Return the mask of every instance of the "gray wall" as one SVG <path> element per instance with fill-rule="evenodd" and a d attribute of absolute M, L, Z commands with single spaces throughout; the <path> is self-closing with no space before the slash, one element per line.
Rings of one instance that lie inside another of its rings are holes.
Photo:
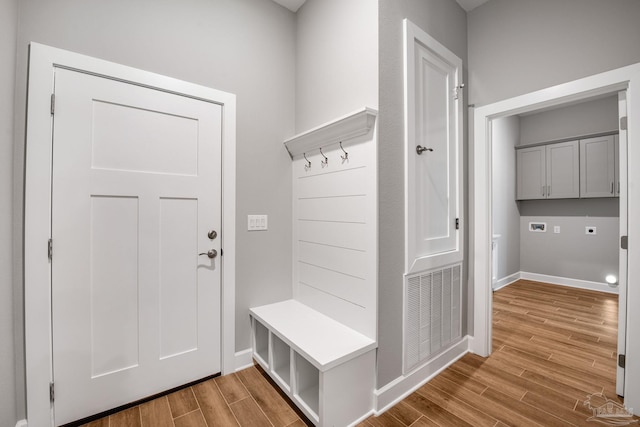
<path fill-rule="evenodd" d="M 637 21 L 640 14 L 640 2 L 635 0 L 492 0 L 468 13 L 469 69 L 470 102 L 479 106 L 634 63 L 640 62 L 640 26 Z"/>
<path fill-rule="evenodd" d="M 295 82 L 295 15 L 269 0 L 185 0 L 178 2 L 167 0 L 118 0 L 106 2 L 28 0 L 19 3 L 16 115 L 15 198 L 14 205 L 21 215 L 22 164 L 27 55 L 28 41 L 34 41 L 227 91 L 237 95 L 237 193 L 236 216 L 237 223 L 236 350 L 249 348 L 248 307 L 291 298 L 291 169 L 289 157 L 281 142 L 294 133 Z M 268 232 L 246 232 L 247 214 L 269 214 Z M 11 339 L 1 336 L 0 351 L 13 351 Z M 22 277 L 15 277 L 15 291 L 22 292 Z M 10 389 L 3 396 L 15 395 Z M 18 328 L 16 333 L 22 335 L 24 329 Z M 17 362 L 23 369 L 24 359 Z"/>
<path fill-rule="evenodd" d="M 565 107 L 525 115 L 520 118 L 520 139 L 517 145 L 523 145 L 540 142 L 546 142 L 560 139 L 593 134 L 610 131 L 616 131 L 618 127 L 618 96 L 614 95 Z"/>
<path fill-rule="evenodd" d="M 615 217 L 585 217 L 522 216 L 521 221 L 521 271 L 603 283 L 607 274 L 614 274 L 618 277 L 618 241 L 619 219 Z M 545 222 L 547 226 L 547 231 L 543 233 L 529 231 L 529 222 Z M 597 230 L 597 235 L 586 235 L 584 230 L 587 226 L 591 227 L 595 226 Z M 554 233 L 554 226 L 560 226 L 560 233 Z"/>
<path fill-rule="evenodd" d="M 492 216 L 493 234 L 501 236 L 497 239 L 498 267 L 496 278 L 499 280 L 520 271 L 520 214 L 516 200 L 516 158 L 514 146 L 518 143 L 520 132 L 520 119 L 515 116 L 493 120 L 492 125 Z"/>
<path fill-rule="evenodd" d="M 379 243 L 380 250 L 379 265 L 379 314 L 378 318 L 379 340 L 377 389 L 382 387 L 402 375 L 402 316 L 404 257 L 404 191 L 403 62 L 403 38 L 402 19 L 408 18 L 462 59 L 465 66 L 467 62 L 466 29 L 466 13 L 452 0 L 379 0 L 380 90 L 379 143 Z"/>
<path fill-rule="evenodd" d="M 378 108 L 378 5 L 376 1 L 368 0 L 308 0 L 296 13 L 297 30 L 296 36 L 296 132 L 300 133 L 366 106 L 374 108 Z"/>
<path fill-rule="evenodd" d="M 12 228 L 13 167 L 12 163 L 13 153 L 13 108 L 14 96 L 16 25 L 18 4 L 17 0 L 0 0 L 0 7 L 0 397 L 0 426 L 14 426 L 17 419 L 17 410 L 24 412 L 22 398 L 20 403 L 21 407 L 17 409 L 15 386 L 16 382 L 14 332 L 14 318 L 21 315 L 19 310 L 14 311 L 14 293 L 12 283 L 12 273 L 13 267 L 12 246 L 13 232 Z"/>

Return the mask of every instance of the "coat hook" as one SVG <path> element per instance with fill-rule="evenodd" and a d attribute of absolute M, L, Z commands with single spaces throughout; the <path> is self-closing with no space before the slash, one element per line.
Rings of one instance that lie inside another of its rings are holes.
<path fill-rule="evenodd" d="M 305 170 L 307 170 L 311 168 L 311 163 L 306 157 L 306 153 L 303 153 L 303 156 L 306 162 L 305 167 L 304 165 Z"/>
<path fill-rule="evenodd" d="M 319 148 L 320 152 L 324 159 L 321 163 L 322 167 L 328 166 L 328 159 L 324 154 L 322 151 L 322 148 Z"/>
<path fill-rule="evenodd" d="M 341 149 L 344 153 L 344 155 L 341 155 L 342 162 L 348 161 L 348 152 L 345 151 L 342 145 L 342 144 L 341 140 L 339 144 Z"/>

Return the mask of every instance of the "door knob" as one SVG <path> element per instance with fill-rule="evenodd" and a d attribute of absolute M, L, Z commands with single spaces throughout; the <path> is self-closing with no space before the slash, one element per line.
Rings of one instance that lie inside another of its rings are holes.
<path fill-rule="evenodd" d="M 212 249 L 207 252 L 200 253 L 199 256 L 205 255 L 209 257 L 208 258 L 212 259 L 216 257 L 217 255 L 217 251 L 214 249 Z"/>

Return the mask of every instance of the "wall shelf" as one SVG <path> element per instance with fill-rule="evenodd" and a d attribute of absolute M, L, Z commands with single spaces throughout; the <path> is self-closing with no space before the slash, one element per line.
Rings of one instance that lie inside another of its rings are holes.
<path fill-rule="evenodd" d="M 354 112 L 295 136 L 284 141 L 285 146 L 292 158 L 315 149 L 329 145 L 334 144 L 368 134 L 375 124 L 375 120 L 377 115 L 377 110 L 366 107 Z"/>

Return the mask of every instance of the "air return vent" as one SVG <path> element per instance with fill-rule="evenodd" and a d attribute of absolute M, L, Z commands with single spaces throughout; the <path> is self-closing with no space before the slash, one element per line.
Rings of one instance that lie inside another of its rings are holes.
<path fill-rule="evenodd" d="M 404 315 L 404 370 L 405 374 L 453 344 L 457 343 L 461 337 L 461 263 L 444 268 L 406 277 L 405 282 Z"/>

